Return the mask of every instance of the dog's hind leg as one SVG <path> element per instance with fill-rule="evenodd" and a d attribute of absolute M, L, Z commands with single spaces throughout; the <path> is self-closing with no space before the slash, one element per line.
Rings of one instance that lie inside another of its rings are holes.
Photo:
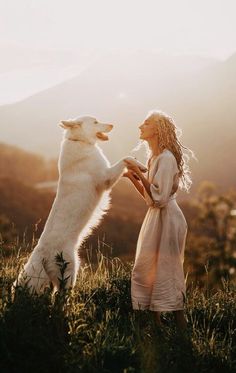
<path fill-rule="evenodd" d="M 77 274 L 79 267 L 79 260 L 78 255 L 76 249 L 73 253 L 67 253 L 64 251 L 57 253 L 53 260 L 47 263 L 46 267 L 46 271 L 51 283 L 52 283 L 55 292 L 56 291 L 68 289 L 74 287 L 76 282 Z"/>
<path fill-rule="evenodd" d="M 44 291 L 46 287 L 49 287 L 50 283 L 49 277 L 48 276 L 44 268 L 43 260 L 42 262 L 38 262 L 32 263 L 30 259 L 20 273 L 17 279 L 12 286 L 16 287 L 20 286 L 21 287 L 25 287 L 30 290 L 28 291 L 31 293 L 35 293 L 39 294 Z"/>

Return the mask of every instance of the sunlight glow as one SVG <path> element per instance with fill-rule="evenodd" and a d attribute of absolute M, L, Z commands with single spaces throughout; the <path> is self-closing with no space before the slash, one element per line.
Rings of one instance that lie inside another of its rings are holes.
<path fill-rule="evenodd" d="M 143 48 L 163 50 L 169 53 L 187 53 L 198 54 L 223 58 L 229 55 L 235 50 L 236 42 L 235 22 L 236 4 L 234 0 L 177 0 L 141 0 L 137 1 L 131 0 L 126 1 L 104 0 L 97 1 L 91 0 L 84 1 L 78 0 L 25 0 L 21 2 L 13 0 L 0 0 L 0 43 L 15 43 L 32 47 L 67 49 L 73 50 L 83 48 Z"/>

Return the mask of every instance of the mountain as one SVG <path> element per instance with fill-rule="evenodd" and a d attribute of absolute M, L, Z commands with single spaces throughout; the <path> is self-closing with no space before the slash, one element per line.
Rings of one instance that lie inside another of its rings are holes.
<path fill-rule="evenodd" d="M 58 177 L 57 162 L 53 160 L 48 161 L 41 155 L 30 153 L 18 147 L 2 143 L 0 143 L 0 177 L 12 178 L 16 181 L 19 181 L 31 186 L 35 185 L 37 183 L 54 180 L 57 180 Z"/>
<path fill-rule="evenodd" d="M 30 48 L 12 44 L 4 44 L 0 43 L 0 52 L 1 56 L 0 63 L 0 85 L 2 89 L 0 91 L 0 106 L 22 100 L 32 95 L 69 79 L 79 74 L 85 68 L 89 65 L 90 61 L 96 56 L 97 52 L 93 52 L 88 50 L 72 51 L 64 51 Z"/>
<path fill-rule="evenodd" d="M 236 108 L 234 102 L 236 90 L 236 54 L 224 61 L 209 60 L 191 56 L 168 56 L 153 52 L 134 51 L 123 53 L 111 52 L 97 59 L 78 76 L 63 83 L 32 96 L 25 100 L 15 104 L 0 107 L 0 113 L 2 133 L 2 141 L 18 145 L 31 151 L 35 151 L 50 157 L 58 155 L 60 141 L 62 134 L 57 124 L 60 120 L 84 114 L 91 114 L 102 120 L 112 122 L 115 126 L 108 143 L 101 145 L 110 160 L 114 161 L 126 154 L 135 146 L 138 140 L 138 126 L 150 109 L 158 108 L 167 112 L 175 118 L 176 122 L 183 130 L 182 142 L 194 150 L 199 162 L 191 161 L 192 173 L 195 186 L 203 179 L 210 179 L 224 189 L 234 185 L 236 181 L 236 175 L 228 170 L 234 169 L 235 165 L 233 154 L 236 137 L 234 126 L 236 115 Z M 144 153 L 137 154 L 143 161 Z"/>
<path fill-rule="evenodd" d="M 81 67 L 85 67 L 87 63 L 88 65 L 89 59 L 95 54 L 88 50 L 72 51 L 55 50 L 39 48 L 26 47 L 22 45 L 5 43 L 0 43 L 0 51 L 1 55 L 0 64 L 0 74 L 16 70 L 20 71 L 28 69 L 35 67 L 49 66 L 57 68 L 63 68 L 67 67 L 71 65 L 77 65 L 79 69 Z"/>

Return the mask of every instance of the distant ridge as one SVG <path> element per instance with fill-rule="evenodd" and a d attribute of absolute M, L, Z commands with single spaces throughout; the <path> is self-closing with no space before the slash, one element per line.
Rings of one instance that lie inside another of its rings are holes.
<path fill-rule="evenodd" d="M 196 184 L 201 180 L 208 179 L 213 181 L 223 188 L 234 186 L 236 182 L 236 173 L 229 171 L 235 168 L 235 153 L 234 146 L 236 139 L 235 123 L 236 119 L 236 53 L 225 61 L 206 60 L 193 56 L 168 56 L 152 53 L 136 52 L 119 55 L 111 53 L 98 60 L 77 77 L 35 95 L 17 104 L 0 107 L 1 133 L 2 141 L 18 145 L 26 149 L 51 157 L 57 157 L 62 133 L 57 124 L 60 119 L 89 113 L 115 124 L 109 143 L 101 144 L 109 159 L 113 161 L 128 153 L 136 144 L 138 140 L 138 125 L 142 121 L 148 110 L 155 108 L 161 109 L 174 116 L 177 124 L 183 129 L 183 143 L 194 150 L 200 162 L 191 162 L 194 180 Z M 144 154 L 139 154 L 142 159 Z"/>

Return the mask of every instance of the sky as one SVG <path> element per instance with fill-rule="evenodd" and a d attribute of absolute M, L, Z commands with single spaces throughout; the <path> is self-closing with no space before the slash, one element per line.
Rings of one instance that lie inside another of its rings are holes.
<path fill-rule="evenodd" d="M 96 0 L 0 0 L 0 43 L 13 43 L 30 47 L 73 50 L 101 48 L 101 49 L 118 48 L 124 49 L 129 48 L 156 49 L 171 53 L 186 53 L 225 58 L 234 52 L 236 48 L 236 25 L 235 21 L 236 7 L 235 0 Z"/>
<path fill-rule="evenodd" d="M 92 56 L 111 50 L 146 50 L 169 54 L 188 54 L 225 60 L 236 51 L 236 24 L 235 20 L 236 0 L 82 0 L 0 0 L 0 87 L 0 105 L 18 101 L 76 75 L 86 68 Z"/>

